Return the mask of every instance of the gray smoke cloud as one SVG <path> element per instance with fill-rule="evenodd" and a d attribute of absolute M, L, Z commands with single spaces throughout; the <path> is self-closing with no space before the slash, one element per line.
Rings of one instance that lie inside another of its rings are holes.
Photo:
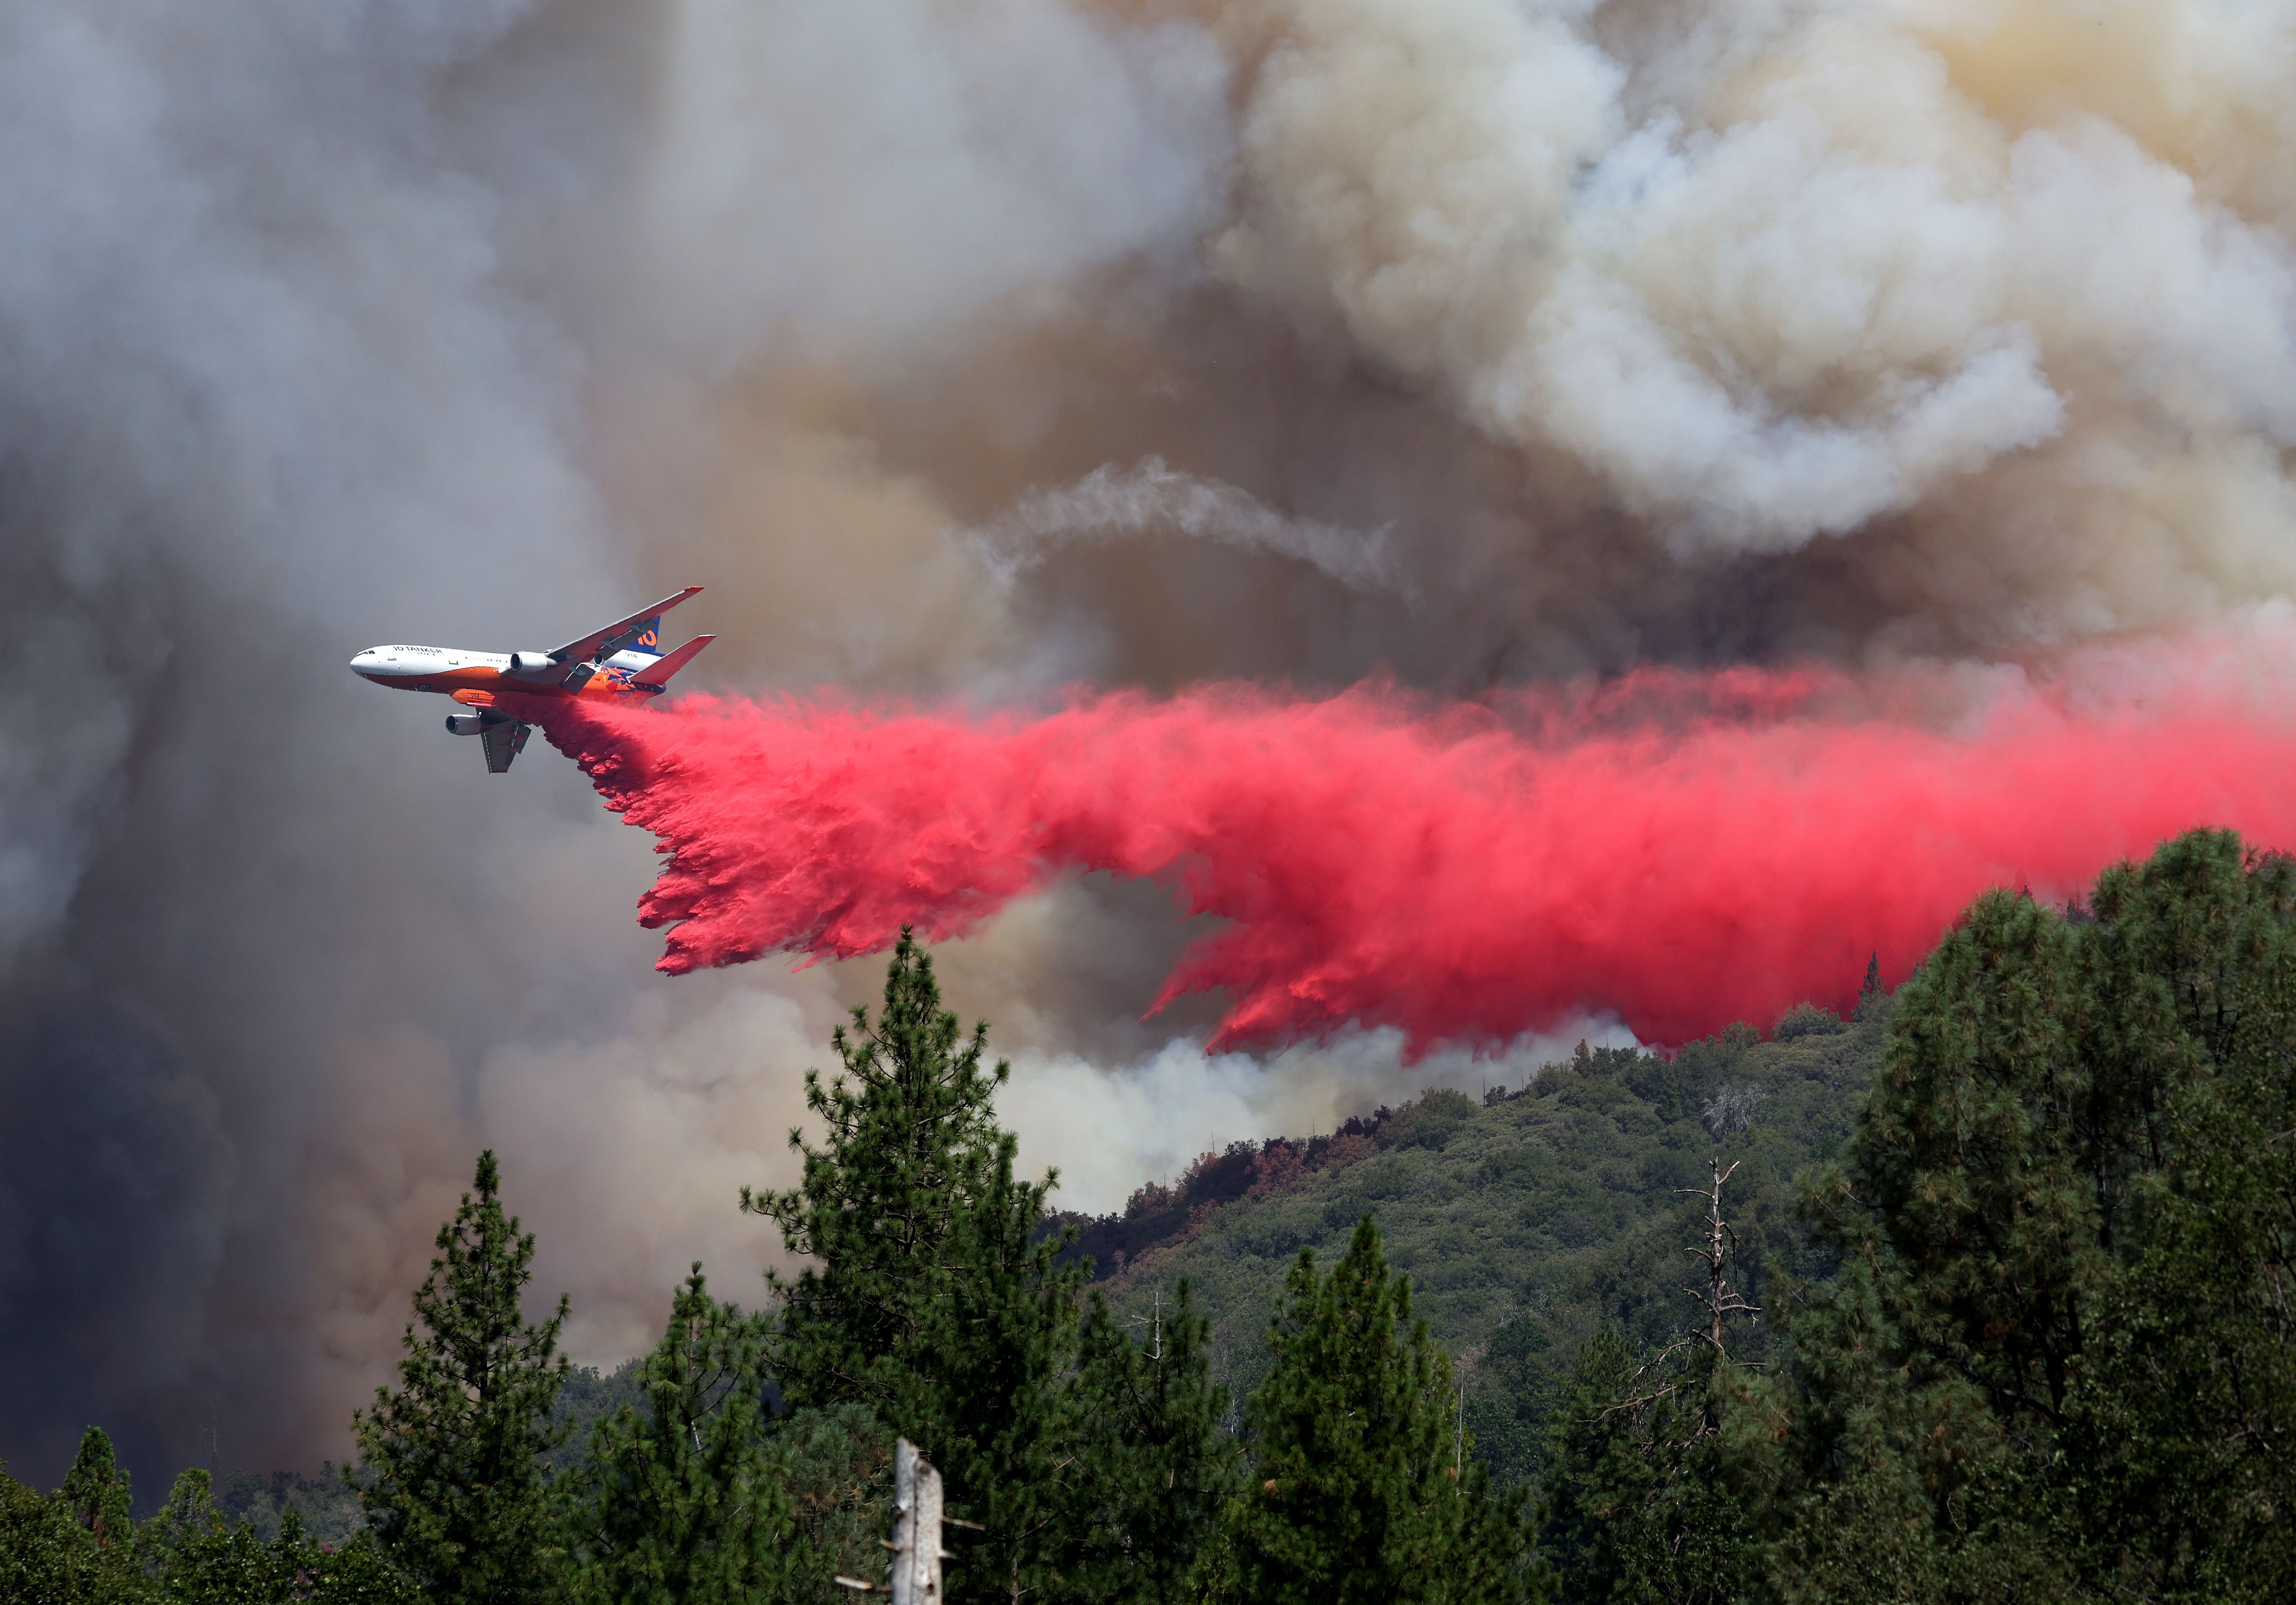
<path fill-rule="evenodd" d="M 426 153 L 420 95 L 501 41 L 508 10 L 240 7 L 188 20 L 157 6 L 106 14 L 11 6 L 0 29 L 0 134 L 15 155 L 0 176 L 8 247 L 0 252 L 0 582 L 27 649 L 0 708 L 0 863 L 6 864 L 0 965 L 0 1347 L 13 1378 L 0 1408 L 0 1453 L 50 1476 L 83 1424 L 104 1421 L 147 1476 L 227 1430 L 246 1456 L 295 1449 L 313 1349 L 303 1324 L 332 1249 L 304 1233 L 304 1183 L 329 1150 L 362 1140 L 339 1119 L 346 1040 L 399 1020 L 462 1034 L 515 997 L 579 1005 L 521 946 L 510 908 L 459 913 L 477 869 L 519 835 L 461 776 L 408 765 L 349 698 L 341 649 L 406 632 L 554 628 L 565 611 L 611 606 L 628 583 L 577 452 L 567 397 L 574 349 L 496 281 L 488 199 Z"/>
<path fill-rule="evenodd" d="M 301 1466 L 344 1451 L 347 1411 L 388 1373 L 410 1289 L 482 1142 L 542 1244 L 537 1291 L 573 1295 L 577 1355 L 608 1363 L 644 1345 L 691 1257 L 731 1288 L 775 1248 L 732 1197 L 791 1175 L 783 1141 L 832 1022 L 880 983 L 874 963 L 661 979 L 628 912 L 654 861 L 547 752 L 490 778 L 428 704 L 357 684 L 341 665 L 375 641 L 545 646 L 683 583 L 710 585 L 681 622 L 720 635 L 695 684 L 1015 700 L 1074 683 L 1167 687 L 1225 674 L 1324 687 L 1377 672 L 1441 693 L 1669 660 L 1992 659 L 2254 616 L 2294 585 L 2295 7 L 2167 0 L 1190 0 L 785 3 L 754 0 L 331 0 L 111 6 L 102 18 L 0 0 L 0 594 L 14 603 L 18 667 L 0 699 L 0 1454 L 50 1481 L 91 1420 L 119 1435 L 145 1488 L 184 1462 Z M 1102 1208 L 1226 1139 L 1313 1128 L 1437 1084 L 1518 1083 L 1555 1044 L 1406 1069 L 1378 1033 L 1253 1056 L 1207 1055 L 1202 1001 L 1139 1017 L 1193 928 L 1157 889 L 1082 879 L 1024 903 L 940 958 L 949 995 L 1017 1060 L 1007 1105 L 1030 1163 L 1062 1166 L 1071 1204 Z"/>

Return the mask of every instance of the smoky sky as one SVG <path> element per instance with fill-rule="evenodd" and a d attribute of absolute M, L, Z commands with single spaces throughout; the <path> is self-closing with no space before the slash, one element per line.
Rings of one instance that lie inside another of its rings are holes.
<path fill-rule="evenodd" d="M 1381 675 L 1444 694 L 1660 662 L 2029 658 L 2098 638 L 2233 624 L 2292 586 L 2296 6 L 2123 0 L 993 0 L 217 3 L 0 10 L 0 581 L 19 633 L 0 721 L 0 1456 L 51 1483 L 91 1421 L 119 1437 L 146 1493 L 181 1464 L 315 1467 L 390 1364 L 411 1289 L 480 1145 L 502 1151 L 511 1202 L 542 1236 L 537 1293 L 573 1295 L 577 1357 L 607 1363 L 643 1347 L 688 1259 L 734 1290 L 775 1250 L 731 1205 L 739 1185 L 783 1180 L 800 1076 L 873 965 L 662 979 L 629 914 L 652 857 L 540 747 L 496 778 L 420 698 L 384 696 L 342 667 L 377 642 L 545 648 L 682 584 L 710 587 L 674 622 L 718 635 L 695 684 L 1029 702 L 1076 684 L 1168 689 L 1222 675 L 1316 689 Z M 1189 931 L 1157 890 L 1084 880 L 1029 902 L 942 956 L 952 1000 L 1016 1056 L 1012 1118 L 1092 1208 L 1226 1137 L 1315 1126 L 1409 1086 L 1521 1074 L 1548 1045 L 1409 1070 L 1375 1032 L 1250 1059 L 1202 1052 L 1203 1014 L 1138 1017 Z"/>

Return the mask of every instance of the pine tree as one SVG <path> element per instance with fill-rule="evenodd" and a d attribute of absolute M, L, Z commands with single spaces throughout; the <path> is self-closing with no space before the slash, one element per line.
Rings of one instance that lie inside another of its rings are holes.
<path fill-rule="evenodd" d="M 1081 1482 L 1093 1501 L 1089 1521 L 1079 1526 L 1064 1572 L 1081 1599 L 1135 1605 L 1170 1605 L 1196 1597 L 1196 1566 L 1226 1502 L 1238 1491 L 1241 1467 L 1234 1443 L 1222 1429 L 1228 1392 L 1210 1378 L 1210 1322 L 1197 1312 L 1190 1282 L 1182 1277 L 1168 1309 L 1158 1299 L 1140 1342 L 1129 1337 L 1098 1291 L 1094 1292 L 1079 1333 L 1078 1375 L 1082 1392 Z"/>
<path fill-rule="evenodd" d="M 1060 1558 L 1070 1546 L 1086 1496 L 1077 1462 L 1078 1400 L 1072 1380 L 1078 1324 L 1077 1298 L 1086 1267 L 1057 1263 L 1068 1238 L 1041 1232 L 1053 1178 L 1034 1184 L 1014 1177 L 1015 1139 L 998 1132 L 980 1185 L 955 1217 L 948 1247 L 953 1276 L 946 1302 L 926 1323 L 913 1363 L 924 1384 L 909 1435 L 944 1471 L 951 1514 L 976 1523 L 947 1583 L 951 1601 L 1021 1600 L 1057 1583 Z"/>
<path fill-rule="evenodd" d="M 1671 1605 L 1718 1605 L 1739 1597 L 1759 1571 L 1759 1552 L 1751 1513 L 1733 1486 L 1734 1458 L 1726 1426 L 1742 1413 L 1746 1370 L 1733 1349 L 1742 1346 L 1742 1328 L 1760 1314 L 1731 1283 L 1737 1266 L 1734 1232 L 1724 1216 L 1723 1194 L 1737 1164 L 1724 1168 L 1718 1155 L 1710 1163 L 1709 1189 L 1685 1189 L 1708 1204 L 1699 1245 L 1689 1249 L 1706 1264 L 1706 1286 L 1687 1290 L 1697 1309 L 1694 1320 L 1644 1365 L 1636 1366 L 1623 1335 L 1608 1326 L 1588 1345 L 1550 1423 L 1550 1453 L 1540 1549 L 1566 1579 L 1574 1601 L 1646 1601 Z"/>
<path fill-rule="evenodd" d="M 802 1180 L 788 1192 L 742 1192 L 742 1208 L 774 1220 L 790 1253 L 810 1260 L 792 1280 L 769 1270 L 766 1280 L 780 1308 L 772 1363 L 789 1407 L 863 1402 L 890 1421 L 905 1421 L 921 1406 L 929 1386 L 911 1365 L 959 1278 L 951 1240 L 964 1230 L 963 1216 L 988 1186 L 997 1137 L 991 1101 L 1009 1067 L 985 1069 L 986 1025 L 964 1042 L 956 1016 L 942 1010 L 930 958 L 905 929 L 890 968 L 882 1013 L 873 1028 L 864 1008 L 832 1035 L 842 1072 L 828 1085 L 809 1069 L 806 1080 L 807 1106 L 828 1128 L 824 1146 L 816 1149 L 792 1130 L 789 1143 L 802 1156 Z"/>
<path fill-rule="evenodd" d="M 840 1598 L 832 1580 L 837 1576 L 874 1577 L 886 1563 L 881 1544 L 893 1527 L 895 1433 L 864 1404 L 850 1404 L 800 1410 L 777 1420 L 770 1440 L 775 1469 L 791 1494 L 797 1535 L 791 1598 L 826 1601 Z"/>
<path fill-rule="evenodd" d="M 2077 1365 L 2062 1441 L 2069 1478 L 2060 1495 L 2061 1526 L 2100 1592 L 2152 1600 L 2224 1602 L 2283 1599 L 2296 1564 L 2296 1111 L 2284 1068 L 2275 1089 L 2245 1078 L 2228 1086 L 2203 1079 L 2173 1102 L 2168 1126 L 2182 1153 L 2137 1202 L 2144 1249 L 2100 1294 L 2091 1346 Z M 2296 1064 L 2285 1012 L 2276 1066 Z"/>
<path fill-rule="evenodd" d="M 135 1528 L 131 1514 L 133 1500 L 127 1473 L 117 1465 L 111 1442 L 101 1429 L 91 1425 L 85 1432 L 72 1464 L 57 1494 L 78 1525 L 93 1534 L 100 1544 L 126 1550 L 134 1544 Z"/>
<path fill-rule="evenodd" d="M 1852 1020 L 1862 1022 L 1879 1018 L 1887 1008 L 1889 995 L 1883 984 L 1878 959 L 1878 951 L 1871 954 L 1853 1011 Z"/>
<path fill-rule="evenodd" d="M 1311 1250 L 1304 1250 L 1287 1278 L 1284 1301 L 1270 1329 L 1273 1370 L 1245 1413 L 1254 1464 L 1246 1494 L 1229 1507 L 1224 1525 L 1218 1596 L 1255 1605 L 1380 1605 L 1522 1601 L 1534 1597 L 1538 1585 L 1523 1540 L 1521 1495 L 1495 1495 L 1481 1466 L 1467 1461 L 1464 1429 L 1455 1423 L 1449 1365 L 1411 1313 L 1407 1282 L 1388 1272 L 1376 1230 L 1366 1216 L 1328 1278 L 1316 1272 Z"/>
<path fill-rule="evenodd" d="M 1765 1593 L 1788 1605 L 1873 1601 L 2049 1599 L 2063 1594 L 2062 1571 L 2024 1516 L 2030 1493 L 2020 1504 L 2020 1464 L 1982 1389 L 1964 1379 L 1907 1366 L 1910 1346 L 1889 1316 L 1872 1261 L 1853 1258 L 1829 1287 L 1774 1290 L 1771 1303 L 1795 1356 L 1791 1372 L 1764 1380 L 1726 1425 L 1736 1481 L 1762 1491 L 1754 1503 L 1758 1519 L 1775 1536 L 1767 1557 Z"/>
<path fill-rule="evenodd" d="M 666 1334 L 642 1368 L 644 1410 L 627 1408 L 596 1428 L 576 1518 L 582 1555 L 579 1596 L 619 1605 L 734 1605 L 779 1590 L 787 1579 L 791 1519 L 787 1495 L 765 1445 L 761 1322 L 711 1298 L 698 1262 L 675 1301 Z"/>
<path fill-rule="evenodd" d="M 500 1206 L 498 1166 L 490 1150 L 478 1160 L 473 1188 L 439 1234 L 430 1275 L 413 1298 L 417 1321 L 406 1328 L 399 1390 L 378 1389 L 372 1409 L 354 1415 L 355 1432 L 365 1461 L 368 1519 L 390 1558 L 440 1605 L 504 1605 L 547 1598 L 552 1592 L 562 1545 L 540 1457 L 564 1439 L 564 1430 L 549 1426 L 552 1409 L 570 1366 L 555 1348 L 568 1310 L 562 1297 L 553 1317 L 538 1324 L 527 1322 L 521 1307 L 536 1243 Z"/>
<path fill-rule="evenodd" d="M 1666 1469 L 1655 1462 L 1642 1413 L 1634 1404 L 1638 1378 L 1631 1347 L 1617 1327 L 1606 1324 L 1590 1339 L 1558 1396 L 1549 1422 L 1549 1445 L 1539 1538 L 1541 1556 L 1565 1579 L 1571 1601 L 1594 1604 L 1639 1598 L 1636 1586 L 1664 1553 L 1664 1524 L 1646 1517 L 1654 1492 L 1666 1481 Z"/>
<path fill-rule="evenodd" d="M 312 1605 L 428 1605 L 428 1601 L 391 1563 L 371 1531 L 362 1530 L 332 1549 L 306 1544 L 302 1588 Z"/>
<path fill-rule="evenodd" d="M 1784 1527 L 1772 1585 L 1789 1600 L 1955 1598 L 2062 1588 L 2062 1568 L 2035 1527 L 2045 1467 L 2084 1336 L 2087 1300 L 2108 1269 L 2097 1224 L 2114 1142 L 2080 1117 L 2096 1102 L 2095 1065 L 2081 1050 L 2088 996 L 2081 962 L 2086 928 L 2023 895 L 1997 890 L 1980 897 L 1894 1000 L 1889 1045 L 1842 1165 L 1804 1179 L 1802 1212 L 1845 1266 L 1832 1289 L 1795 1289 L 1779 1315 L 1795 1354 L 1791 1382 L 1758 1392 L 1783 1437 L 1749 1434 L 1751 1481 L 1773 1487 L 1772 1519 Z"/>
<path fill-rule="evenodd" d="M 770 1364 L 791 1408 L 859 1404 L 919 1445 L 943 1472 L 951 1515 L 974 1524 L 947 1578 L 953 1601 L 1015 1598 L 1050 1584 L 1076 1500 L 1073 1391 L 1064 1382 L 1072 1363 L 1079 1268 L 1058 1265 L 1059 1241 L 1040 1232 L 1053 1178 L 1029 1183 L 1014 1176 L 1015 1141 L 994 1123 L 992 1098 L 1010 1068 L 986 1069 L 986 1025 L 967 1038 L 942 1003 L 930 958 L 905 929 L 890 965 L 882 1009 L 873 1027 L 864 1009 L 833 1036 L 843 1072 L 829 1084 L 808 1073 L 808 1104 L 827 1128 L 820 1149 L 791 1134 L 804 1163 L 799 1187 L 785 1192 L 743 1193 L 743 1208 L 775 1220 L 790 1251 L 812 1260 L 791 1280 L 767 1273 L 780 1306 Z"/>
<path fill-rule="evenodd" d="M 2077 941 L 2058 913 L 2022 896 L 1997 891 L 1980 899 L 1900 995 L 1889 1055 L 1852 1140 L 1849 1188 L 1861 1210 L 1825 1217 L 1837 1242 L 1850 1249 L 1871 1230 L 1896 1273 L 1883 1284 L 1893 1318 L 1940 1364 L 1986 1391 L 1997 1414 L 2030 1432 L 2054 1421 L 2062 1410 L 2069 1361 L 2081 1345 L 2081 1295 L 2102 1273 L 2097 1212 L 2103 1174 L 2112 1168 L 2112 1135 L 2087 1131 L 2079 1113 L 2098 1095 L 2076 1038 L 2084 1001 Z"/>
<path fill-rule="evenodd" d="M 2120 1122 L 2136 1134 L 2123 1209 L 2114 1221 L 2115 1269 L 2094 1301 L 2089 1345 L 2076 1363 L 2061 1441 L 2067 1476 L 2058 1493 L 2059 1526 L 2097 1592 L 2161 1600 L 2258 1601 L 2279 1597 L 2296 1566 L 2296 865 L 2283 857 L 2245 862 L 2234 838 L 2205 835 L 2170 844 L 2139 874 L 2110 876 L 2099 890 L 2091 1052 L 2122 1060 Z"/>
<path fill-rule="evenodd" d="M 2296 1166 L 2282 1153 L 2296 1047 L 2296 865 L 2274 856 L 2251 861 L 2230 832 L 2194 831 L 2100 878 L 2087 910 L 2067 913 L 2002 891 L 1981 897 L 1895 1000 L 1889 1049 L 1843 1166 L 1805 1184 L 1805 1210 L 1844 1265 L 1833 1289 L 1805 1289 L 1788 1309 L 1794 1372 L 1762 1403 L 1775 1429 L 1742 1440 L 1783 1531 L 1772 1586 L 1788 1598 L 2021 1597 L 2080 1586 L 2140 1598 L 2229 1598 L 2270 1571 L 2245 1562 L 2212 1573 L 2215 1555 L 2265 1555 L 2284 1540 L 2296 1409 L 2286 1293 L 2296 1228 L 2288 1203 Z"/>

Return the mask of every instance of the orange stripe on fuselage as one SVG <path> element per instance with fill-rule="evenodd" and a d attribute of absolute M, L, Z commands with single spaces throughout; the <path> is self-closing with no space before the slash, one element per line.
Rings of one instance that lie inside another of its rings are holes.
<path fill-rule="evenodd" d="M 609 700 L 645 699 L 656 694 L 612 679 L 603 668 L 577 693 L 556 684 L 513 678 L 488 666 L 472 666 L 412 675 L 365 675 L 371 683 L 386 688 L 444 694 L 469 706 L 488 706 L 496 692 L 528 696 Z"/>
<path fill-rule="evenodd" d="M 404 675 L 366 674 L 372 683 L 387 688 L 451 694 L 462 689 L 506 689 L 505 676 L 491 666 L 472 666 L 462 667 Z"/>

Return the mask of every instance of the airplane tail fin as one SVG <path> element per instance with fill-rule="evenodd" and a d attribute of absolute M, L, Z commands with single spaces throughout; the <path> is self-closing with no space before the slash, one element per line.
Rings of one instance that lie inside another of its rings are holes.
<path fill-rule="evenodd" d="M 660 643 L 662 615 L 657 614 L 632 625 L 632 637 L 623 650 L 656 657 L 662 656 Z"/>
<path fill-rule="evenodd" d="M 715 638 L 713 635 L 703 635 L 696 637 L 666 656 L 659 656 L 654 663 L 633 676 L 649 684 L 662 686 Z"/>

